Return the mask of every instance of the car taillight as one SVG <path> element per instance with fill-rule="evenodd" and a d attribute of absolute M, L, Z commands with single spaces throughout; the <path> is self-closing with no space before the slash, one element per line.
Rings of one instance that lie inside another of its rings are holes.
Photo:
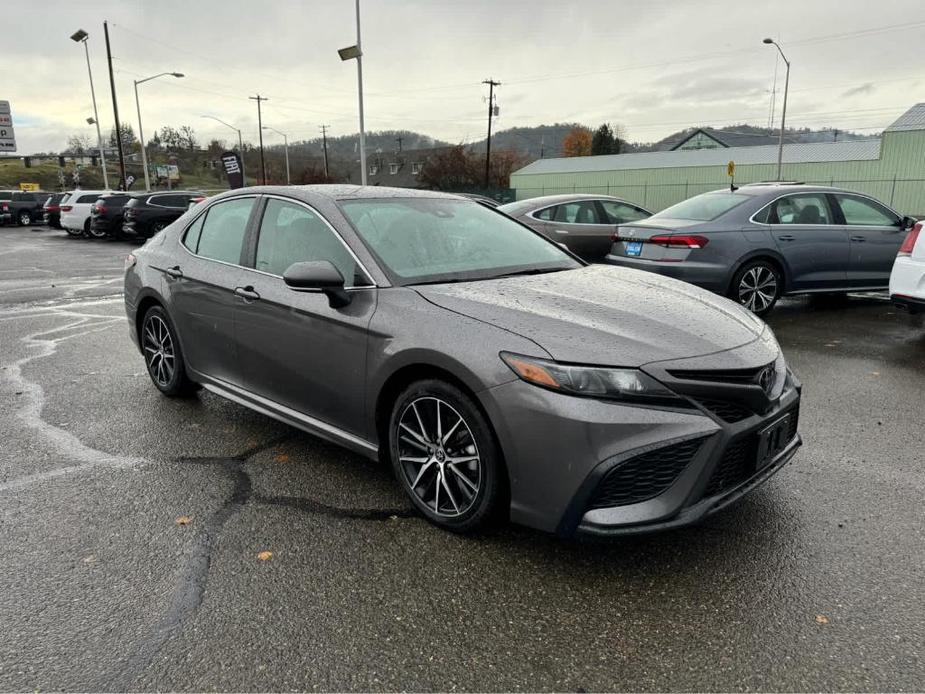
<path fill-rule="evenodd" d="M 97 202 L 94 206 L 96 212 L 101 214 L 101 213 L 105 212 L 106 208 L 104 204 L 99 202 Z"/>
<path fill-rule="evenodd" d="M 911 256 L 915 245 L 922 227 L 922 222 L 917 222 L 908 233 L 901 246 L 898 252 L 897 256 Z"/>
<path fill-rule="evenodd" d="M 124 266 L 124 270 L 126 271 L 137 264 L 137 258 L 131 253 L 126 256 Z"/>
<path fill-rule="evenodd" d="M 3 212 L 8 212 L 9 210 L 9 205 L 6 203 L 2 203 L 2 206 L 0 206 L 0 210 L 1 208 Z"/>
<path fill-rule="evenodd" d="M 65 205 L 60 207 L 60 211 L 63 212 L 68 212 L 72 210 L 72 206 L 68 205 Z"/>
<path fill-rule="evenodd" d="M 677 248 L 700 249 L 708 245 L 709 239 L 700 235 L 657 235 L 649 238 L 647 242 L 668 248 Z"/>

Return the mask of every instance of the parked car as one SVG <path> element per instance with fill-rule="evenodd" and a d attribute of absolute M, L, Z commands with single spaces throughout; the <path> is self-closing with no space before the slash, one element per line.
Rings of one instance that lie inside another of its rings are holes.
<path fill-rule="evenodd" d="M 61 229 L 60 216 L 60 203 L 69 193 L 52 193 L 47 199 L 43 205 L 43 222 L 54 229 Z"/>
<path fill-rule="evenodd" d="M 564 244 L 569 250 L 589 262 L 601 262 L 610 250 L 612 236 L 618 225 L 648 218 L 652 213 L 637 205 L 611 196 L 574 194 L 570 195 L 555 195 L 533 198 L 501 205 L 499 210 L 538 231 L 554 241 Z"/>
<path fill-rule="evenodd" d="M 60 202 L 61 226 L 72 236 L 90 235 L 90 215 L 93 206 L 100 196 L 112 192 L 107 190 L 87 190 L 77 189 Z"/>
<path fill-rule="evenodd" d="M 12 191 L 3 191 L 4 195 L 0 196 L 0 223 L 7 224 L 12 223 L 24 226 L 42 222 L 43 217 L 42 206 L 48 195 L 47 193 L 37 192 L 31 192 L 14 190 Z"/>
<path fill-rule="evenodd" d="M 135 194 L 126 203 L 123 211 L 124 219 L 122 230 L 125 236 L 147 238 L 165 228 L 188 210 L 193 202 L 201 201 L 205 197 L 202 193 L 194 191 L 166 191 L 151 193 Z"/>
<path fill-rule="evenodd" d="M 130 193 L 120 192 L 114 192 L 101 195 L 91 207 L 89 234 L 96 238 L 121 237 L 122 233 L 124 205 L 133 197 Z"/>
<path fill-rule="evenodd" d="M 742 497 L 781 468 L 802 444 L 797 432 L 800 389 L 769 327 L 743 307 L 688 284 L 636 271 L 582 262 L 527 226 L 458 196 L 404 188 L 334 186 L 254 187 L 225 192 L 197 206 L 127 259 L 124 292 L 130 335 L 139 347 L 154 387 L 171 397 L 202 388 L 373 458 L 389 461 L 402 488 L 420 513 L 443 529 L 473 531 L 497 514 L 551 533 L 609 535 L 657 530 L 690 524 Z"/>
<path fill-rule="evenodd" d="M 923 222 L 916 222 L 905 238 L 895 259 L 889 283 L 889 291 L 892 302 L 899 307 L 906 309 L 913 314 L 925 312 L 925 236 L 922 232 Z"/>
<path fill-rule="evenodd" d="M 756 184 L 702 194 L 674 205 L 642 221 L 619 226 L 607 262 L 624 267 L 646 270 L 680 279 L 734 299 L 757 314 L 764 315 L 771 311 L 780 297 L 786 294 L 879 290 L 888 287 L 889 273 L 905 232 L 913 222 L 870 196 L 836 188 L 795 184 Z"/>

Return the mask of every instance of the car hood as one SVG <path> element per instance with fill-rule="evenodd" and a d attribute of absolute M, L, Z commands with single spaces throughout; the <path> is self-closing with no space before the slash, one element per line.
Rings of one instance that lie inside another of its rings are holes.
<path fill-rule="evenodd" d="M 554 359 L 566 362 L 633 367 L 653 362 L 700 356 L 738 347 L 753 341 L 764 331 L 764 323 L 737 304 L 689 284 L 647 272 L 594 264 L 577 270 L 464 283 L 423 286 L 415 288 L 425 299 L 441 307 L 518 334 L 538 344 Z"/>

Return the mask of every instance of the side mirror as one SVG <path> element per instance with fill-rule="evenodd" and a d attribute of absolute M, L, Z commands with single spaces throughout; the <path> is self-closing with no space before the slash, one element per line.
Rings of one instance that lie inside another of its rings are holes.
<path fill-rule="evenodd" d="M 320 291 L 326 295 L 332 308 L 342 308 L 351 302 L 350 294 L 344 289 L 345 282 L 341 273 L 330 261 L 322 260 L 323 261 L 300 262 L 295 263 L 286 270 L 283 276 L 283 280 L 289 288 L 295 291 Z"/>
<path fill-rule="evenodd" d="M 901 221 L 900 230 L 904 231 L 911 229 L 915 225 L 917 220 L 914 217 L 904 216 Z"/>

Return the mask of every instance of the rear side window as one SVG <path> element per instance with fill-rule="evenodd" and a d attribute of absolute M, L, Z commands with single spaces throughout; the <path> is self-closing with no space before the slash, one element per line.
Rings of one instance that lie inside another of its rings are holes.
<path fill-rule="evenodd" d="M 101 196 L 98 194 L 91 194 L 87 195 L 82 195 L 77 198 L 74 202 L 78 204 L 81 203 L 91 203 L 96 201 Z"/>
<path fill-rule="evenodd" d="M 637 221 L 649 217 L 648 213 L 634 206 L 625 203 L 609 200 L 602 200 L 600 202 L 609 223 L 614 224 L 623 224 Z"/>
<path fill-rule="evenodd" d="M 196 253 L 200 256 L 232 264 L 239 264 L 244 239 L 248 221 L 255 202 L 255 198 L 242 198 L 223 202 L 213 205 L 208 211 L 200 229 Z"/>
<path fill-rule="evenodd" d="M 201 215 L 188 229 L 183 239 L 183 243 L 191 252 L 196 253 L 198 252 L 199 241 L 203 225 L 206 215 Z"/>
<path fill-rule="evenodd" d="M 552 206 L 539 211 L 534 213 L 533 216 L 537 219 L 545 221 L 553 221 L 557 206 Z"/>
<path fill-rule="evenodd" d="M 873 200 L 852 196 L 835 194 L 847 225 L 868 226 L 899 226 L 901 220 L 886 208 Z"/>
<path fill-rule="evenodd" d="M 796 225 L 828 225 L 833 223 L 828 204 L 823 194 L 801 194 L 787 196 L 779 199 L 773 204 L 769 218 L 771 224 Z"/>
<path fill-rule="evenodd" d="M 173 207 L 186 209 L 189 205 L 190 195 L 185 194 L 183 195 L 167 195 L 155 196 L 149 199 L 149 203 L 152 204 L 165 207 Z"/>
<path fill-rule="evenodd" d="M 604 223 L 599 216 L 597 208 L 593 201 L 584 201 L 561 204 L 557 206 L 553 219 L 553 221 L 558 222 L 580 224 L 599 224 Z"/>

